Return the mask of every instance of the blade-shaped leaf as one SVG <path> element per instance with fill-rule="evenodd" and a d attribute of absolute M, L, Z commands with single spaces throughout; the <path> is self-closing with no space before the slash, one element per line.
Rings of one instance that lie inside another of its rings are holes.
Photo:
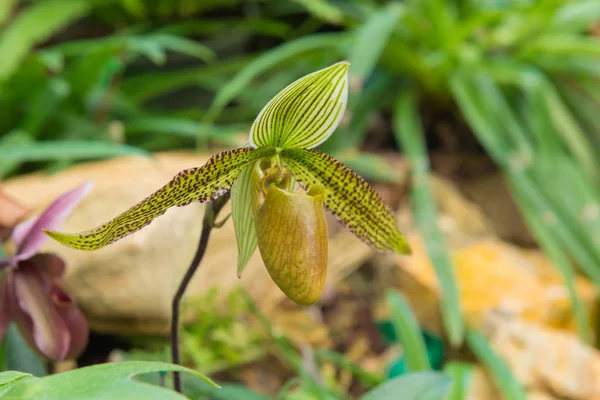
<path fill-rule="evenodd" d="M 409 305 L 401 295 L 393 291 L 389 291 L 386 296 L 386 299 L 392 315 L 392 320 L 396 334 L 400 339 L 403 346 L 404 357 L 407 363 L 409 372 L 415 372 L 431 370 L 431 365 L 428 357 L 426 345 L 417 320 Z"/>
<path fill-rule="evenodd" d="M 392 250 L 402 253 L 410 253 L 410 248 L 404 237 L 398 229 L 394 216 L 378 194 L 359 176 L 340 162 L 325 154 L 311 150 L 297 149 L 284 149 L 281 154 L 284 160 L 300 184 L 307 189 L 319 184 L 325 188 L 324 204 L 340 221 L 344 225 L 360 238 L 376 248 L 384 250 Z"/>
<path fill-rule="evenodd" d="M 194 201 L 205 202 L 217 198 L 228 191 L 237 177 L 248 164 L 257 159 L 275 154 L 275 148 L 250 149 L 246 148 L 241 148 L 219 153 L 212 157 L 203 167 L 190 169 L 182 171 L 170 182 L 142 201 L 114 219 L 90 231 L 78 234 L 69 234 L 47 231 L 50 236 L 59 242 L 71 247 L 83 250 L 96 250 L 139 230 L 161 215 L 169 208 L 176 206 L 184 206 Z"/>
<path fill-rule="evenodd" d="M 238 258 L 237 274 L 240 279 L 244 269 L 257 247 L 257 241 L 255 223 L 252 210 L 252 184 L 251 180 L 254 163 L 244 169 L 234 183 L 231 190 L 232 214 L 238 249 Z"/>
<path fill-rule="evenodd" d="M 352 48 L 350 59 L 353 66 L 351 76 L 352 87 L 355 88 L 355 81 L 360 88 L 365 79 L 369 76 L 376 65 L 399 20 L 404 8 L 403 4 L 393 2 L 381 8 L 370 17 L 356 32 L 356 37 L 355 42 Z"/>
<path fill-rule="evenodd" d="M 348 88 L 348 62 L 341 62 L 307 75 L 297 80 L 278 93 L 261 111 L 251 127 L 249 140 L 253 147 L 274 146 L 285 148 L 297 147 L 302 148 L 311 148 L 317 146 L 326 140 L 338 126 L 346 108 Z"/>

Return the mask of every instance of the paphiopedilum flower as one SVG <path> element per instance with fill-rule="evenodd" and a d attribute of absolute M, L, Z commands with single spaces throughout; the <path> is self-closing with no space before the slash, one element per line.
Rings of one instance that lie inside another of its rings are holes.
<path fill-rule="evenodd" d="M 88 232 L 77 234 L 47 233 L 65 245 L 84 250 L 99 249 L 144 227 L 171 207 L 213 200 L 231 190 L 233 220 L 238 244 L 238 276 L 242 271 L 257 247 L 272 279 L 287 296 L 301 304 L 311 304 L 318 300 L 325 282 L 327 258 L 327 233 L 323 207 L 332 212 L 342 224 L 360 238 L 377 249 L 408 253 L 410 249 L 398 228 L 390 210 L 362 178 L 338 161 L 323 153 L 311 149 L 326 141 L 340 123 L 347 104 L 349 63 L 341 62 L 300 78 L 278 93 L 262 110 L 251 127 L 248 146 L 216 154 L 202 167 L 185 170 L 156 192 L 114 219 Z M 305 190 L 301 193 L 296 190 L 296 182 Z"/>
<path fill-rule="evenodd" d="M 0 260 L 2 269 L 0 288 L 0 342 L 11 322 L 16 322 L 22 335 L 31 347 L 53 360 L 61 360 L 79 355 L 87 343 L 88 335 L 88 327 L 84 316 L 76 307 L 74 301 L 64 289 L 62 284 L 65 267 L 63 260 L 55 254 L 39 252 L 47 237 L 42 229 L 56 229 L 67 217 L 92 188 L 89 183 L 65 193 L 53 202 L 40 216 L 17 225 L 12 232 L 12 239 L 15 249 L 14 256 Z"/>

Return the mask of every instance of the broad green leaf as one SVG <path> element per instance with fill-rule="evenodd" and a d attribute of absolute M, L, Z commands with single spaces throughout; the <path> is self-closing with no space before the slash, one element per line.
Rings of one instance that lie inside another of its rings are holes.
<path fill-rule="evenodd" d="M 8 371 L 0 373 L 0 398 L 5 399 L 7 398 L 3 395 L 8 392 L 16 385 L 22 380 L 29 379 L 33 378 L 33 376 L 27 373 L 16 371 Z"/>
<path fill-rule="evenodd" d="M 364 81 L 370 74 L 377 63 L 398 22 L 403 10 L 403 4 L 391 2 L 385 7 L 381 8 L 376 12 L 362 25 L 356 33 L 356 38 L 350 56 L 350 60 L 352 67 L 350 74 L 350 78 L 354 88 L 355 81 L 361 86 Z"/>
<path fill-rule="evenodd" d="M 234 183 L 231 190 L 232 214 L 237 243 L 238 253 L 237 275 L 240 279 L 244 269 L 257 247 L 257 242 L 255 222 L 252 209 L 252 178 L 254 162 L 242 171 Z"/>
<path fill-rule="evenodd" d="M 212 157 L 204 166 L 185 170 L 179 173 L 173 180 L 145 199 L 114 219 L 90 231 L 77 234 L 69 234 L 47 231 L 48 235 L 59 242 L 71 247 L 83 250 L 96 250 L 139 230 L 161 215 L 168 209 L 175 206 L 184 206 L 192 202 L 204 202 L 215 199 L 228 191 L 237 177 L 245 167 L 253 161 L 275 154 L 275 148 L 264 148 L 256 150 L 245 148 L 241 148 L 219 153 Z"/>
<path fill-rule="evenodd" d="M 283 159 L 301 185 L 308 189 L 317 185 L 322 185 L 325 189 L 324 204 L 340 221 L 344 225 L 358 237 L 376 248 L 383 250 L 393 250 L 400 253 L 409 253 L 410 249 L 404 237 L 398 229 L 395 218 L 391 211 L 384 203 L 379 195 L 359 176 L 340 162 L 325 154 L 311 150 L 299 149 L 285 149 L 280 153 Z"/>
<path fill-rule="evenodd" d="M 0 34 L 0 53 L 3 61 L 0 65 L 0 82 L 15 71 L 31 49 L 39 42 L 46 39 L 55 32 L 66 26 L 72 21 L 86 14 L 91 6 L 90 2 L 75 0 L 48 0 L 34 3 L 22 10 L 14 19 Z"/>
<path fill-rule="evenodd" d="M 481 362 L 489 371 L 493 380 L 501 394 L 503 398 L 514 400 L 525 400 L 527 397 L 524 389 L 512 374 L 511 370 L 501 357 L 493 350 L 485 336 L 476 331 L 472 331 L 467 334 L 467 342 L 470 348 Z"/>
<path fill-rule="evenodd" d="M 442 400 L 449 389 L 452 381 L 445 375 L 441 373 L 428 371 L 404 375 L 390 380 L 367 393 L 360 400 Z"/>
<path fill-rule="evenodd" d="M 275 146 L 283 148 L 313 148 L 324 142 L 332 134 L 339 124 L 346 108 L 348 91 L 348 84 L 347 79 L 349 63 L 345 62 L 340 62 L 333 65 L 305 76 L 297 80 L 278 93 L 261 111 L 251 127 L 249 138 L 250 144 L 254 147 Z"/>
<path fill-rule="evenodd" d="M 402 344 L 403 348 L 403 354 L 410 372 L 415 372 L 431 370 L 431 366 L 428 357 L 426 345 L 424 340 L 418 323 L 410 307 L 402 297 L 397 293 L 392 291 L 387 294 L 387 304 L 390 309 L 392 320 L 396 333 Z"/>
<path fill-rule="evenodd" d="M 156 400 L 178 400 L 185 399 L 185 397 L 168 389 L 162 387 L 134 381 L 132 378 L 136 375 L 162 371 L 175 371 L 186 372 L 216 387 L 218 386 L 208 378 L 191 369 L 171 364 L 159 362 L 132 362 L 109 363 L 86 367 L 42 378 L 32 377 L 28 378 L 22 377 L 5 392 L 3 398 L 9 399 L 32 400 L 63 400 L 68 399 L 89 400 L 128 400 L 133 399 Z"/>

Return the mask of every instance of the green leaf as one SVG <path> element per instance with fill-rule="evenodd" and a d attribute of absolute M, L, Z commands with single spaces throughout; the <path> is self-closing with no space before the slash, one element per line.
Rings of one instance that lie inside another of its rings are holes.
<path fill-rule="evenodd" d="M 0 52 L 2 59 L 0 66 L 0 81 L 4 80 L 15 71 L 31 49 L 39 42 L 44 40 L 76 19 L 86 14 L 91 6 L 90 2 L 75 0 L 47 0 L 34 3 L 20 12 L 15 18 L 13 22 L 0 33 Z"/>
<path fill-rule="evenodd" d="M 0 147 L 0 159 L 4 161 L 15 161 L 20 162 L 62 160 L 82 160 L 121 156 L 132 155 L 143 155 L 148 156 L 149 154 L 138 148 L 131 146 L 101 141 L 66 141 L 59 140 L 47 142 L 37 142 L 33 144 L 26 144 L 22 145 L 18 144 Z"/>
<path fill-rule="evenodd" d="M 548 28 L 548 32 L 570 32 L 583 32 L 587 30 L 600 19 L 600 3 L 596 0 L 589 0 L 585 1 L 569 2 L 560 7 L 553 16 Z"/>
<path fill-rule="evenodd" d="M 413 373 L 390 380 L 367 393 L 360 400 L 438 400 L 442 400 L 450 387 L 451 381 L 447 376 L 441 373 L 428 371 L 428 372 Z"/>
<path fill-rule="evenodd" d="M 244 269 L 250 259 L 258 246 L 255 223 L 252 207 L 252 183 L 251 178 L 253 174 L 254 162 L 242 171 L 234 183 L 231 190 L 232 214 L 237 243 L 238 253 L 237 275 L 240 279 Z"/>
<path fill-rule="evenodd" d="M 428 357 L 426 345 L 424 340 L 418 323 L 410 307 L 402 297 L 396 292 L 391 291 L 387 293 L 387 304 L 390 309 L 393 324 L 397 335 L 402 343 L 403 355 L 406 361 L 409 372 L 415 372 L 432 370 Z"/>
<path fill-rule="evenodd" d="M 307 75 L 297 80 L 285 88 L 269 101 L 259 114 L 251 127 L 249 138 L 250 144 L 254 147 L 274 146 L 284 148 L 313 148 L 324 142 L 335 131 L 343 116 L 347 103 L 348 85 L 347 78 L 349 63 L 345 62 L 340 62 L 333 65 Z"/>
<path fill-rule="evenodd" d="M 141 229 L 163 214 L 168 209 L 175 206 L 184 206 L 193 202 L 204 202 L 215 199 L 229 191 L 236 178 L 247 165 L 261 158 L 273 155 L 277 151 L 273 148 L 264 148 L 256 150 L 245 148 L 241 148 L 215 154 L 203 167 L 189 169 L 182 171 L 172 180 L 160 189 L 122 214 L 108 222 L 90 231 L 78 234 L 69 234 L 47 231 L 48 235 L 59 242 L 71 247 L 83 250 L 96 250 Z"/>
<path fill-rule="evenodd" d="M 514 400 L 525 400 L 527 397 L 523 388 L 515 379 L 510 369 L 497 353 L 493 350 L 485 336 L 476 331 L 472 331 L 467 334 L 467 343 L 477 357 L 489 371 L 496 386 L 504 398 Z"/>
<path fill-rule="evenodd" d="M 5 0 L 1 2 L 0 3 L 0 26 L 2 26 L 5 22 L 11 15 L 16 4 L 18 0 Z"/>
<path fill-rule="evenodd" d="M 133 399 L 156 400 L 169 400 L 184 399 L 183 396 L 168 389 L 134 381 L 130 378 L 136 375 L 157 372 L 175 371 L 186 372 L 216 387 L 218 386 L 208 378 L 193 370 L 180 366 L 159 362 L 142 362 L 133 361 L 127 362 L 102 364 L 78 369 L 42 378 L 27 378 L 21 377 L 2 397 L 8 399 L 33 400 L 62 400 L 66 399 L 91 400 L 128 400 Z M 1 377 L 8 373 L 1 373 Z"/>
<path fill-rule="evenodd" d="M 188 55 L 204 61 L 213 61 L 215 57 L 214 53 L 210 48 L 195 41 L 180 36 L 169 34 L 154 34 L 146 37 L 146 39 L 157 43 L 166 49 Z"/>
<path fill-rule="evenodd" d="M 378 61 L 396 26 L 404 8 L 402 4 L 396 3 L 389 3 L 387 7 L 383 7 L 376 12 L 362 25 L 356 33 L 356 37 L 350 56 L 350 61 L 352 68 L 350 75 L 350 79 L 353 88 L 355 83 L 361 86 L 364 81 L 371 73 Z"/>
<path fill-rule="evenodd" d="M 437 224 L 437 212 L 432 191 L 429 185 L 429 163 L 422 128 L 419 122 L 419 116 L 416 105 L 416 100 L 413 92 L 407 91 L 398 99 L 394 117 L 394 133 L 410 162 L 413 182 L 412 197 L 412 203 L 417 223 L 422 232 L 427 252 L 431 260 L 441 287 L 444 299 L 441 303 L 444 326 L 449 336 L 450 341 L 455 347 L 463 342 L 465 328 L 450 256 L 446 248 L 444 238 Z"/>
<path fill-rule="evenodd" d="M 341 22 L 343 17 L 343 13 L 337 7 L 325 0 L 293 0 L 297 3 L 301 4 L 311 14 L 330 23 L 336 24 Z"/>
<path fill-rule="evenodd" d="M 445 399 L 448 400 L 466 400 L 470 388 L 474 365 L 458 361 L 450 361 L 444 365 L 443 371 L 450 377 L 452 378 L 452 385 Z"/>
<path fill-rule="evenodd" d="M 391 250 L 401 253 L 409 253 L 410 249 L 404 237 L 399 230 L 394 216 L 378 194 L 359 176 L 340 162 L 325 154 L 311 150 L 299 149 L 284 149 L 281 153 L 284 162 L 290 169 L 300 184 L 308 190 L 312 187 L 320 185 L 325 188 L 324 204 L 338 219 L 345 226 L 358 237 L 376 248 L 383 250 Z"/>
<path fill-rule="evenodd" d="M 5 399 L 7 398 L 3 395 L 10 390 L 22 380 L 33 378 L 30 374 L 22 372 L 14 371 L 8 371 L 6 372 L 0 373 L 0 398 Z"/>
<path fill-rule="evenodd" d="M 291 41 L 267 51 L 249 63 L 230 80 L 225 85 L 220 88 L 205 118 L 206 121 L 213 122 L 231 100 L 235 98 L 243 91 L 244 91 L 254 78 L 261 73 L 288 59 L 305 52 L 320 49 L 332 49 L 338 47 L 344 40 L 347 35 L 338 33 L 329 33 L 325 34 L 319 34 L 305 37 Z"/>
<path fill-rule="evenodd" d="M 127 134 L 146 133 L 154 133 L 164 135 L 170 135 L 194 138 L 211 138 L 217 140 L 223 140 L 222 136 L 230 136 L 244 132 L 243 130 L 234 126 L 227 126 L 211 125 L 184 118 L 158 117 L 141 117 L 126 122 L 125 127 Z"/>

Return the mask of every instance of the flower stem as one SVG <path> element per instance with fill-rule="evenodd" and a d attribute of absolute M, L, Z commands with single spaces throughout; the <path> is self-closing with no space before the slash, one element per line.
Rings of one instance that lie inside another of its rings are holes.
<path fill-rule="evenodd" d="M 179 328 L 180 306 L 181 300 L 191 280 L 202 260 L 206 250 L 211 231 L 215 226 L 215 220 L 218 214 L 230 198 L 230 194 L 228 193 L 211 202 L 207 203 L 207 208 L 204 215 L 201 235 L 195 255 L 182 280 L 172 300 L 172 309 L 171 332 L 170 338 L 171 344 L 172 363 L 180 365 L 179 342 Z M 181 377 L 179 372 L 173 372 L 173 385 L 175 391 L 182 393 Z"/>

